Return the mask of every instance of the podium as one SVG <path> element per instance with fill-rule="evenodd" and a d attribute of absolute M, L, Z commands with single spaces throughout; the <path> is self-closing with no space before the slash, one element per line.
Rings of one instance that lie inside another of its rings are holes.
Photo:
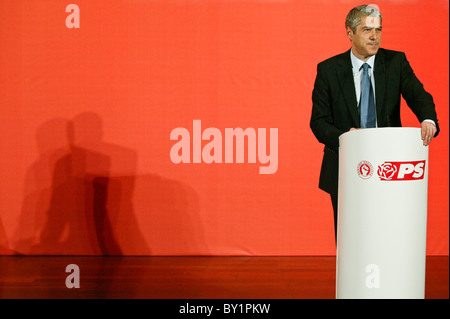
<path fill-rule="evenodd" d="M 377 128 L 348 131 L 340 136 L 339 159 L 338 225 L 337 238 L 336 273 L 336 299 L 423 299 L 425 294 L 425 278 L 428 172 L 428 147 L 423 146 L 420 128 Z"/>

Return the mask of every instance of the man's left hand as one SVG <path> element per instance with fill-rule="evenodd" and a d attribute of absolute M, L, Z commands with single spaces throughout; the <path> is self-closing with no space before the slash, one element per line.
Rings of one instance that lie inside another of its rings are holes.
<path fill-rule="evenodd" d="M 423 141 L 423 145 L 427 147 L 430 143 L 435 134 L 436 134 L 437 130 L 436 126 L 432 123 L 427 121 L 423 121 L 421 124 L 421 137 Z"/>

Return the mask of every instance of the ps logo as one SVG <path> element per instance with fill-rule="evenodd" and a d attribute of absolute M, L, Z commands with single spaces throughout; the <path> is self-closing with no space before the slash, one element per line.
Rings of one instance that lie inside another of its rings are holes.
<path fill-rule="evenodd" d="M 390 181 L 419 180 L 424 179 L 425 174 L 425 165 L 426 163 L 424 159 L 423 161 L 397 162 L 386 162 L 378 166 L 378 175 L 381 181 Z"/>
<path fill-rule="evenodd" d="M 70 13 L 66 18 L 66 27 L 70 29 L 73 28 L 80 28 L 80 10 L 77 4 L 70 4 L 66 6 L 66 10 L 65 10 L 68 14 L 70 11 Z"/>

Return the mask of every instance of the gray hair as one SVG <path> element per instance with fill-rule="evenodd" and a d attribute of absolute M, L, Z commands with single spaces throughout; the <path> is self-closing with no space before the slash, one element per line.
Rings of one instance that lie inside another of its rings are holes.
<path fill-rule="evenodd" d="M 377 7 L 369 5 L 361 5 L 351 9 L 346 18 L 345 26 L 350 28 L 353 32 L 356 32 L 356 28 L 360 24 L 362 16 L 369 16 L 374 17 L 378 16 L 380 19 L 380 21 L 382 21 L 382 17 L 381 13 Z"/>

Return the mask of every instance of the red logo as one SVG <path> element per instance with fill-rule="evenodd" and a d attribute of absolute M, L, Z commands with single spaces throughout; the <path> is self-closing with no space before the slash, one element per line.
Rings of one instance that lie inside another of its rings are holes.
<path fill-rule="evenodd" d="M 411 180 L 419 180 L 424 178 L 425 164 L 425 160 L 421 161 L 401 162 L 386 162 L 378 166 L 377 173 L 381 181 Z"/>
<path fill-rule="evenodd" d="M 371 177 L 373 173 L 373 167 L 371 163 L 367 161 L 362 161 L 358 164 L 357 171 L 358 175 L 363 179 L 367 179 Z"/>

